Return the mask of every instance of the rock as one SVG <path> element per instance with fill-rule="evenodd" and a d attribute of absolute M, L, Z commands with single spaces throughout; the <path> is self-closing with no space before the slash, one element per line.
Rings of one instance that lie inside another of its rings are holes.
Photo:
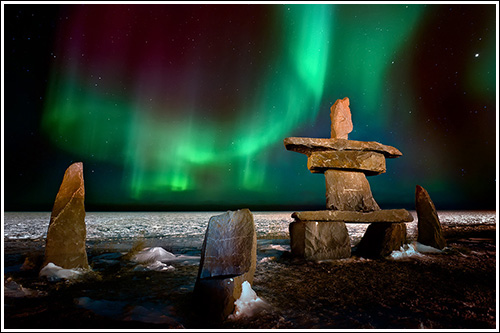
<path fill-rule="evenodd" d="M 349 235 L 345 223 L 341 222 L 329 222 L 307 221 L 297 221 L 291 223 L 289 227 L 291 251 L 296 256 L 302 257 L 308 260 L 319 260 L 349 258 L 351 254 L 351 247 Z"/>
<path fill-rule="evenodd" d="M 394 209 L 392 210 L 380 210 L 369 212 L 342 211 L 328 210 L 316 211 L 294 212 L 292 215 L 293 218 L 303 221 L 320 221 L 362 223 L 394 223 L 409 222 L 413 221 L 413 217 L 406 209 Z"/>
<path fill-rule="evenodd" d="M 242 291 L 242 285 L 246 280 L 245 274 L 240 275 L 229 275 L 210 278 L 198 279 L 196 282 L 194 292 L 195 298 L 200 315 L 201 316 L 209 318 L 214 321 L 223 321 L 235 311 L 235 301 L 240 298 Z"/>
<path fill-rule="evenodd" d="M 366 212 L 380 210 L 380 208 L 373 197 L 368 180 L 366 178 L 365 174 L 361 172 L 338 170 L 331 169 L 325 171 L 326 191 L 326 209 L 345 211 L 357 211 Z"/>
<path fill-rule="evenodd" d="M 89 269 L 86 251 L 86 233 L 84 199 L 85 195 L 83 173 L 83 164 L 79 162 L 71 165 L 67 168 L 62 182 L 56 197 L 53 208 L 47 233 L 44 262 L 42 266 L 52 263 L 65 269 L 80 268 Z"/>
<path fill-rule="evenodd" d="M 351 150 L 360 151 L 372 151 L 381 153 L 388 158 L 396 158 L 403 155 L 397 148 L 381 144 L 377 142 L 370 142 L 329 138 L 331 139 L 320 138 L 290 137 L 284 139 L 284 144 L 286 149 L 304 154 L 308 156 L 317 151 L 324 151 L 328 150 L 339 151 Z"/>
<path fill-rule="evenodd" d="M 224 319 L 234 311 L 234 303 L 240 296 L 243 282 L 247 281 L 252 285 L 256 266 L 256 251 L 257 245 L 254 221 L 252 213 L 247 209 L 235 211 L 229 211 L 221 215 L 215 216 L 210 218 L 202 247 L 200 264 L 194 292 L 195 296 L 202 307 L 202 311 L 207 314 Z"/>
<path fill-rule="evenodd" d="M 313 173 L 324 173 L 325 170 L 332 169 L 337 169 L 357 171 L 361 171 L 368 175 L 377 175 L 386 172 L 385 155 L 375 152 L 345 151 L 325 151 L 321 152 L 317 152 L 314 152 L 309 156 L 307 164 L 308 169 Z"/>
<path fill-rule="evenodd" d="M 344 99 L 338 99 L 331 108 L 330 119 L 331 117 L 331 138 L 348 139 L 348 134 L 353 130 L 353 126 L 349 104 L 349 98 L 345 97 Z"/>
<path fill-rule="evenodd" d="M 369 258 L 379 258 L 388 256 L 395 250 L 399 250 L 406 242 L 406 227 L 405 223 L 394 223 L 387 222 L 383 223 L 373 223 L 367 228 L 363 237 L 358 244 L 355 253 L 358 256 Z"/>
<path fill-rule="evenodd" d="M 422 186 L 416 185 L 416 207 L 418 222 L 417 221 L 418 235 L 417 241 L 422 244 L 430 246 L 439 249 L 446 247 L 446 242 L 442 232 L 442 227 L 435 207 L 427 191 Z"/>

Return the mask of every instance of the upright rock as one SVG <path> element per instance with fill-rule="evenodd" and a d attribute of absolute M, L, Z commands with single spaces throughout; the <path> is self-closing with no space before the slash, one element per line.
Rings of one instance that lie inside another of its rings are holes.
<path fill-rule="evenodd" d="M 353 127 L 349 105 L 349 98 L 345 97 L 344 99 L 338 99 L 331 108 L 330 119 L 331 117 L 331 138 L 348 139 L 348 135 L 353 129 Z"/>
<path fill-rule="evenodd" d="M 438 249 L 442 249 L 446 246 L 446 242 L 442 234 L 442 227 L 434 205 L 427 191 L 421 186 L 417 185 L 415 194 L 416 200 L 416 207 L 418 222 L 417 221 L 418 234 L 417 241 L 422 244 L 430 246 Z"/>
<path fill-rule="evenodd" d="M 221 215 L 211 217 L 207 229 L 202 247 L 200 264 L 194 292 L 196 298 L 204 314 L 224 319 L 234 311 L 234 302 L 240 297 L 243 282 L 247 281 L 252 285 L 256 266 L 256 254 L 257 242 L 253 215 L 247 208 L 236 211 L 229 211 Z"/>
<path fill-rule="evenodd" d="M 83 164 L 79 162 L 71 165 L 67 168 L 55 200 L 47 233 L 44 262 L 43 267 L 50 262 L 65 269 L 78 268 L 89 269 L 86 251 L 86 235 L 85 214 L 84 199 L 85 195 L 83 173 Z"/>
<path fill-rule="evenodd" d="M 363 237 L 358 244 L 355 253 L 356 255 L 369 258 L 381 258 L 390 255 L 394 250 L 398 250 L 406 243 L 407 239 L 406 235 L 407 229 L 405 223 L 378 222 L 370 224 L 368 228 L 367 228 Z"/>

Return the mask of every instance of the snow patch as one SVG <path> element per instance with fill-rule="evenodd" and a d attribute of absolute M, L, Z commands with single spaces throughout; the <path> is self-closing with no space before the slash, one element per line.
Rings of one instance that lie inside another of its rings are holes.
<path fill-rule="evenodd" d="M 173 266 L 163 263 L 160 261 L 154 261 L 154 262 L 146 264 L 142 264 L 138 265 L 134 268 L 134 271 L 144 271 L 148 270 L 159 271 L 171 271 L 175 269 Z"/>
<path fill-rule="evenodd" d="M 290 251 L 290 246 L 286 246 L 285 244 L 285 247 L 281 245 L 268 244 L 267 246 L 261 248 L 261 250 L 268 250 L 285 251 Z"/>
<path fill-rule="evenodd" d="M 272 256 L 270 257 L 265 257 L 259 260 L 258 262 L 261 263 L 269 262 L 277 260 L 276 259 L 276 257 Z"/>
<path fill-rule="evenodd" d="M 82 269 L 65 269 L 50 262 L 45 267 L 40 270 L 39 276 L 44 276 L 50 281 L 55 281 L 63 279 L 74 279 L 78 277 L 86 271 Z"/>
<path fill-rule="evenodd" d="M 175 260 L 176 256 L 174 254 L 167 251 L 160 247 L 155 247 L 151 248 L 146 248 L 141 251 L 135 255 L 132 259 L 134 261 L 140 263 L 161 262 L 165 262 Z"/>
<path fill-rule="evenodd" d="M 250 284 L 247 280 L 242 283 L 242 291 L 241 295 L 239 299 L 235 301 L 235 309 L 233 313 L 227 319 L 233 320 L 240 319 L 246 317 L 251 317 L 255 315 L 268 308 L 269 306 L 266 302 L 257 296 L 256 292 L 252 289 Z"/>
<path fill-rule="evenodd" d="M 418 242 L 413 242 L 410 244 L 406 244 L 401 247 L 399 251 L 393 251 L 390 255 L 391 258 L 396 260 L 401 259 L 412 257 L 424 257 L 423 253 L 440 253 L 443 251 L 433 247 L 422 244 Z"/>

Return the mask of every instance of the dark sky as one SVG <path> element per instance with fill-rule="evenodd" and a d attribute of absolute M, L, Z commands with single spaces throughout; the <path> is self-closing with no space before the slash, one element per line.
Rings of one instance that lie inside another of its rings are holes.
<path fill-rule="evenodd" d="M 325 209 L 325 176 L 308 172 L 306 156 L 284 149 L 283 138 L 295 136 L 325 138 L 330 136 L 330 106 L 339 98 L 349 97 L 354 129 L 348 139 L 378 142 L 398 148 L 404 156 L 387 160 L 387 173 L 368 177 L 375 200 L 383 209 L 400 208 L 414 209 L 415 185 L 426 188 L 438 209 L 496 209 L 497 143 L 496 18 L 497 4 L 311 4 L 218 5 L 114 4 L 3 4 L 4 28 L 3 143 L 5 210 L 50 210 L 66 168 L 75 161 L 83 161 L 87 210 L 116 209 L 222 210 L 246 207 L 272 210 Z"/>

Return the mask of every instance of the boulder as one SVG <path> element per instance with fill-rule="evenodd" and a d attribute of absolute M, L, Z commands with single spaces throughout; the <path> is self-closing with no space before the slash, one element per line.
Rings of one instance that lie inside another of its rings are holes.
<path fill-rule="evenodd" d="M 323 173 L 329 169 L 336 169 L 356 171 L 361 171 L 368 175 L 377 175 L 386 172 L 385 158 L 383 154 L 369 151 L 370 152 L 356 151 L 320 151 L 316 152 L 313 152 L 308 158 L 307 166 L 311 173 Z"/>
<path fill-rule="evenodd" d="M 369 183 L 364 173 L 360 172 L 330 169 L 325 171 L 326 191 L 326 209 L 345 211 L 355 211 L 366 212 L 380 210 L 380 208 L 373 197 Z"/>
<path fill-rule="evenodd" d="M 435 207 L 427 191 L 422 186 L 416 185 L 416 209 L 418 221 L 417 224 L 418 235 L 417 242 L 439 249 L 446 247 L 446 241 L 442 233 L 442 227 Z"/>
<path fill-rule="evenodd" d="M 413 217 L 406 209 L 393 209 L 391 210 L 380 210 L 369 212 L 342 211 L 328 210 L 316 211 L 294 212 L 292 215 L 293 218 L 303 221 L 320 221 L 362 223 L 390 223 L 413 222 Z"/>
<path fill-rule="evenodd" d="M 284 144 L 286 149 L 304 154 L 308 156 L 317 151 L 327 151 L 331 150 L 336 151 L 347 151 L 351 150 L 358 151 L 371 151 L 381 153 L 387 158 L 397 158 L 403 154 L 395 147 L 385 145 L 372 141 L 368 142 L 342 139 L 328 138 L 317 138 L 295 137 L 289 137 L 284 139 Z"/>
<path fill-rule="evenodd" d="M 204 314 L 215 318 L 224 319 L 234 311 L 234 302 L 241 296 L 242 284 L 245 280 L 252 284 L 256 266 L 256 252 L 257 244 L 255 227 L 252 213 L 247 208 L 236 211 L 229 211 L 223 214 L 211 217 L 209 221 L 201 251 L 201 256 L 198 274 L 195 286 L 194 294 Z"/>
<path fill-rule="evenodd" d="M 344 222 L 331 222 L 303 221 L 297 220 L 289 225 L 291 251 L 293 255 L 304 258 L 308 260 L 319 260 L 349 258 L 351 254 L 351 246 L 348 231 Z"/>
<path fill-rule="evenodd" d="M 348 134 L 353 130 L 353 126 L 349 104 L 349 98 L 345 97 L 344 99 L 339 99 L 332 105 L 331 110 L 330 116 L 331 120 L 331 138 L 348 139 Z"/>
<path fill-rule="evenodd" d="M 55 200 L 47 233 L 43 267 L 50 263 L 52 263 L 65 269 L 80 268 L 89 269 L 86 251 L 86 233 L 84 199 L 85 195 L 83 173 L 83 164 L 79 162 L 71 165 L 67 168 Z"/>
<path fill-rule="evenodd" d="M 407 229 L 405 223 L 395 223 L 385 222 L 383 223 L 372 223 L 366 230 L 364 235 L 358 244 L 355 253 L 358 256 L 369 258 L 378 258 L 385 257 L 391 254 L 393 250 L 398 250 L 405 244 L 407 239 L 406 234 Z"/>

